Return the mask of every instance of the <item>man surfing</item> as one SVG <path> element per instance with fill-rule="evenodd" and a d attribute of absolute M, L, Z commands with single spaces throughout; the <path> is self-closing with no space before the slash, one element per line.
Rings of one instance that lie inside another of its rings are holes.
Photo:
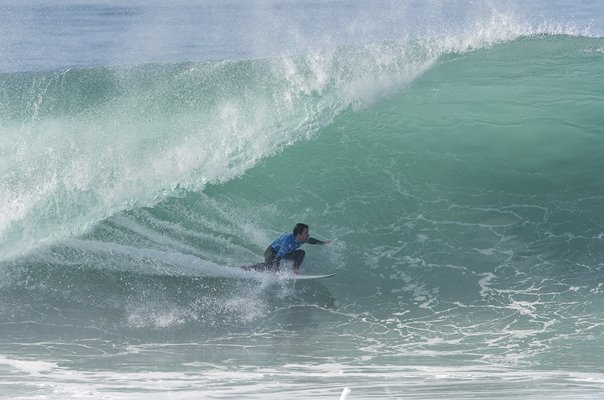
<path fill-rule="evenodd" d="M 315 244 L 328 244 L 332 242 L 331 240 L 327 241 L 323 241 L 309 237 L 309 226 L 302 223 L 295 224 L 292 234 L 283 234 L 271 243 L 264 252 L 265 262 L 263 263 L 247 266 L 242 266 L 242 268 L 248 270 L 252 269 L 260 271 L 271 270 L 279 271 L 281 260 L 289 260 L 293 261 L 293 272 L 297 274 L 305 256 L 304 250 L 299 249 L 304 243 Z"/>

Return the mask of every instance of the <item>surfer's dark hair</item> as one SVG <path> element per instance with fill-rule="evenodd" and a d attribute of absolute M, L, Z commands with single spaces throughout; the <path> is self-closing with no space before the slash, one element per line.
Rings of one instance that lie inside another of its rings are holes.
<path fill-rule="evenodd" d="M 303 223 L 297 223 L 294 228 L 293 230 L 293 234 L 296 236 L 304 232 L 305 229 L 309 229 L 309 226 Z"/>

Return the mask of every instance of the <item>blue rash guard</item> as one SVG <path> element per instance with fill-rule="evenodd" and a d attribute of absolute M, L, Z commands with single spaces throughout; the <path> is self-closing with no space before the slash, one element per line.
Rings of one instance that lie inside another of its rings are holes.
<path fill-rule="evenodd" d="M 306 242 L 296 242 L 294 234 L 283 234 L 277 239 L 271 243 L 271 247 L 277 252 L 276 257 L 281 258 L 290 253 L 296 250 Z"/>
<path fill-rule="evenodd" d="M 265 262 L 252 265 L 245 265 L 241 268 L 248 270 L 253 269 L 251 270 L 265 271 L 273 269 L 279 270 L 279 260 L 284 258 L 294 262 L 293 269 L 296 274 L 304 259 L 305 254 L 303 250 L 298 250 L 304 243 L 315 244 L 324 244 L 329 243 L 307 236 L 306 241 L 296 242 L 294 234 L 284 234 L 272 242 L 264 252 Z"/>
<path fill-rule="evenodd" d="M 286 255 L 295 251 L 305 243 L 314 244 L 323 244 L 326 242 L 309 237 L 306 242 L 296 242 L 294 234 L 282 234 L 279 238 L 272 242 L 270 246 L 276 252 L 275 257 L 282 258 Z"/>

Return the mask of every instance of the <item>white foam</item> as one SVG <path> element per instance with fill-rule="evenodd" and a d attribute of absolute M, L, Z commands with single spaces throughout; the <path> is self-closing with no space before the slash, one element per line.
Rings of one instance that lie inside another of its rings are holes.
<path fill-rule="evenodd" d="M 145 304 L 140 304 L 136 306 L 126 306 L 128 325 L 139 328 L 150 327 L 156 329 L 172 327 L 184 324 L 192 320 L 198 319 L 197 314 L 191 310 L 181 308 L 174 305 L 168 304 L 153 303 L 145 302 Z"/>
<path fill-rule="evenodd" d="M 497 276 L 492 273 L 481 274 L 485 276 L 477 282 L 481 288 L 480 293 L 481 297 L 483 297 L 487 295 L 487 293 L 491 291 L 490 284 L 491 280 L 493 280 Z"/>
<path fill-rule="evenodd" d="M 539 302 L 517 301 L 513 301 L 507 306 L 511 309 L 518 311 L 520 314 L 525 315 L 532 317 L 536 317 L 535 310 L 535 305 L 540 303 Z"/>
<path fill-rule="evenodd" d="M 0 355 L 0 365 L 7 365 L 18 370 L 27 374 L 38 375 L 42 373 L 47 373 L 58 368 L 57 364 L 52 362 L 33 360 L 21 360 Z"/>
<path fill-rule="evenodd" d="M 139 261 L 135 263 L 116 262 L 112 257 L 101 267 L 119 271 L 125 271 L 149 274 L 183 276 L 231 277 L 261 281 L 265 278 L 267 274 L 260 274 L 254 271 L 247 271 L 237 267 L 222 266 L 195 256 L 172 251 L 164 251 L 153 249 L 141 248 L 105 242 L 73 239 L 66 242 L 70 247 L 88 250 L 92 252 L 107 253 L 113 256 L 120 254 Z M 97 259 L 95 264 L 99 263 Z"/>
<path fill-rule="evenodd" d="M 342 392 L 340 396 L 340 400 L 346 400 L 348 396 L 351 392 L 351 390 L 347 387 L 345 387 Z"/>
<path fill-rule="evenodd" d="M 483 249 L 474 248 L 474 250 L 483 255 L 488 256 L 492 256 L 496 253 L 496 249 L 493 248 Z"/>
<path fill-rule="evenodd" d="M 429 237 L 427 235 L 423 234 L 418 234 L 416 235 L 418 242 L 423 243 L 425 243 L 429 241 Z"/>
<path fill-rule="evenodd" d="M 476 396 L 477 389 L 484 398 L 503 398 L 500 394 L 509 391 L 517 398 L 540 399 L 546 394 L 551 398 L 572 398 L 595 399 L 604 388 L 604 373 L 585 373 L 561 370 L 551 371 L 534 370 L 524 371 L 518 369 L 480 365 L 466 367 L 418 365 L 411 364 L 403 366 L 395 364 L 372 365 L 365 362 L 361 365 L 348 365 L 339 363 L 291 364 L 264 367 L 240 365 L 235 368 L 207 363 L 194 362 L 181 365 L 182 370 L 173 372 L 146 370 L 136 371 L 110 371 L 97 369 L 90 371 L 62 368 L 51 368 L 38 375 L 12 376 L 5 382 L 22 387 L 29 399 L 98 398 L 163 400 L 168 392 L 173 399 L 224 398 L 305 399 L 312 398 L 334 398 L 339 393 L 341 398 L 348 399 L 353 393 L 360 398 L 376 398 L 395 393 L 406 393 L 420 399 L 444 398 L 451 399 L 465 399 Z M 535 394 L 534 386 L 539 386 L 539 391 Z"/>

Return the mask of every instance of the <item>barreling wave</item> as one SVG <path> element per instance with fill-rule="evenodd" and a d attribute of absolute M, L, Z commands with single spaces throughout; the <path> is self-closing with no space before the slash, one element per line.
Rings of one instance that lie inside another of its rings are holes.
<path fill-rule="evenodd" d="M 604 388 L 602 356 L 593 350 L 604 347 L 604 260 L 604 118 L 604 32 L 597 0 L 573 2 L 409 1 L 323 1 L 177 2 L 136 1 L 126 6 L 113 0 L 86 5 L 32 1 L 0 9 L 1 54 L 0 73 L 0 377 L 4 394 L 12 398 L 106 396 L 158 398 L 170 391 L 189 397 L 384 397 L 400 392 L 427 398 L 600 398 Z M 332 279 L 290 281 L 239 269 L 238 265 L 260 261 L 267 244 L 298 221 L 310 224 L 313 237 L 335 240 L 328 246 L 305 246 L 304 274 L 337 273 Z"/>
<path fill-rule="evenodd" d="M 482 25 L 475 25 L 460 37 L 368 44 L 318 50 L 301 56 L 251 60 L 122 67 L 102 67 L 46 72 L 7 73 L 0 75 L 0 124 L 3 140 L 0 148 L 2 179 L 0 195 L 4 200 L 0 208 L 0 260 L 6 260 L 69 236 L 79 235 L 103 219 L 134 206 L 151 205 L 182 190 L 201 190 L 206 184 L 225 182 L 241 175 L 263 158 L 276 154 L 292 143 L 314 137 L 345 109 L 367 106 L 398 92 L 428 69 L 443 55 L 468 50 L 538 32 L 528 26 L 515 25 L 505 15 Z M 538 29 L 558 33 L 569 28 L 542 27 Z"/>
<path fill-rule="evenodd" d="M 209 63 L 85 69 L 54 72 L 5 74 L 0 77 L 2 126 L 2 169 L 4 178 L 0 192 L 3 199 L 0 227 L 2 260 L 56 239 L 83 232 L 97 221 L 137 204 L 150 205 L 179 189 L 199 190 L 209 183 L 224 182 L 242 174 L 259 160 L 299 140 L 312 137 L 345 108 L 406 84 L 425 69 L 433 59 L 425 54 L 410 54 L 405 47 L 392 45 L 312 54 L 306 57 Z"/>
<path fill-rule="evenodd" d="M 3 205 L 2 260 L 56 240 L 55 244 L 0 266 L 0 315 L 7 333 L 5 351 L 19 359 L 52 347 L 72 350 L 70 341 L 104 355 L 117 342 L 119 360 L 134 342 L 170 343 L 189 343 L 175 358 L 217 342 L 235 345 L 234 360 L 257 345 L 260 359 L 285 337 L 287 360 L 301 335 L 309 335 L 312 351 L 300 362 L 319 361 L 334 350 L 352 364 L 370 361 L 380 365 L 434 365 L 481 370 L 486 366 L 503 372 L 488 378 L 498 382 L 518 370 L 532 383 L 534 371 L 565 370 L 600 375 L 580 383 L 589 390 L 601 391 L 601 358 L 592 348 L 601 346 L 604 238 L 602 135 L 603 39 L 558 35 L 523 37 L 470 51 L 430 52 L 426 44 L 391 43 L 343 48 L 300 57 L 197 64 L 153 65 L 17 75 L 3 76 L 4 95 L 16 97 L 26 81 L 46 100 L 30 106 L 7 108 L 2 128 L 13 140 L 3 143 L 3 191 L 12 202 Z M 336 239 L 332 246 L 307 246 L 306 270 L 310 273 L 338 272 L 332 280 L 291 285 L 251 279 L 236 265 L 258 261 L 268 241 L 298 221 L 308 222 L 317 238 Z M 78 102 L 67 101 L 70 93 L 80 93 Z M 145 356 L 155 366 L 157 352 Z M 577 384 L 572 374 L 560 380 Z"/>

